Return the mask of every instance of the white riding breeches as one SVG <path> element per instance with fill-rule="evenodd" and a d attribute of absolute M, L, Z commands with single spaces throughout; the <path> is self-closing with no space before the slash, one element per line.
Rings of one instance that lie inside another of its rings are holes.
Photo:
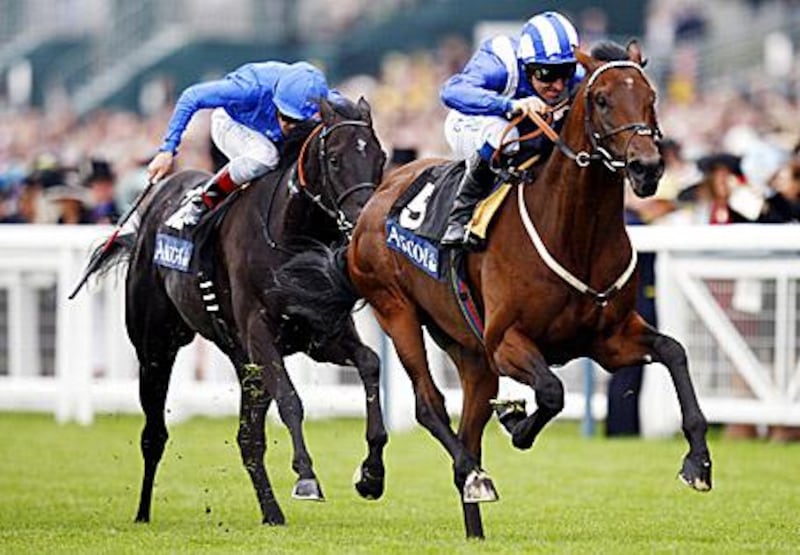
<path fill-rule="evenodd" d="M 229 169 L 231 179 L 238 185 L 244 184 L 276 167 L 279 161 L 279 151 L 273 142 L 266 136 L 232 119 L 223 108 L 218 108 L 213 111 L 211 118 L 211 137 L 214 143 L 230 160 Z"/>
<path fill-rule="evenodd" d="M 500 144 L 503 133 L 508 125 L 508 120 L 498 116 L 484 116 L 466 115 L 451 109 L 445 120 L 444 129 L 445 137 L 457 159 L 466 159 L 470 157 L 487 143 L 496 149 Z M 518 143 L 514 142 L 505 148 L 505 154 L 512 154 L 518 151 L 519 147 Z M 519 137 L 518 129 L 512 128 L 505 137 L 506 142 Z"/>

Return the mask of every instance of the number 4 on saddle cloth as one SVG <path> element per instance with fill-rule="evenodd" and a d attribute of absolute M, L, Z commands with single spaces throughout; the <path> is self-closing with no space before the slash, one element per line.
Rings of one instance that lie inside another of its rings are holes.
<path fill-rule="evenodd" d="M 386 239 L 388 247 L 402 254 L 420 269 L 435 279 L 449 281 L 466 321 L 479 339 L 483 337 L 482 309 L 475 300 L 465 279 L 463 268 L 464 251 L 460 249 L 443 249 L 439 243 L 445 232 L 450 211 L 456 196 L 459 183 L 465 170 L 465 163 L 461 161 L 431 167 L 422 173 L 397 200 L 390 210 L 386 223 Z M 509 182 L 502 180 L 494 186 L 491 193 L 477 205 L 467 230 L 482 241 L 486 240 L 491 221 L 511 187 Z"/>

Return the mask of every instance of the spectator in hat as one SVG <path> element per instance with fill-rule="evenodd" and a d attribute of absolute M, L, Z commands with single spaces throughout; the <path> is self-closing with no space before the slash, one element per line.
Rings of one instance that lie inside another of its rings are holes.
<path fill-rule="evenodd" d="M 35 164 L 33 171 L 25 176 L 17 186 L 15 192 L 15 207 L 13 211 L 0 219 L 0 223 L 55 223 L 57 216 L 56 211 L 45 196 L 45 191 L 62 183 L 61 171 L 56 168 L 47 166 L 43 169 L 37 168 Z"/>
<path fill-rule="evenodd" d="M 93 224 L 92 214 L 89 208 L 90 196 L 87 189 L 77 184 L 75 176 L 68 176 L 66 172 L 60 172 L 61 182 L 46 189 L 44 197 L 56 207 L 58 215 L 57 224 Z"/>
<path fill-rule="evenodd" d="M 92 222 L 97 223 L 114 224 L 119 219 L 120 213 L 116 205 L 114 196 L 115 176 L 110 165 L 107 161 L 99 159 L 90 159 L 81 170 L 81 177 L 82 185 L 88 189 L 88 199 L 90 207 L 90 218 Z"/>

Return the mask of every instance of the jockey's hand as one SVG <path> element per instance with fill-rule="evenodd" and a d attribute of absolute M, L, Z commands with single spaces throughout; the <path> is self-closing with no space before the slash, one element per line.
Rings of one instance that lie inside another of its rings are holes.
<path fill-rule="evenodd" d="M 535 112 L 539 114 L 545 114 L 549 109 L 548 105 L 541 99 L 535 96 L 531 96 L 526 98 L 516 99 L 512 101 L 512 108 L 510 116 L 513 116 L 525 113 L 526 114 L 530 112 Z"/>
<path fill-rule="evenodd" d="M 160 180 L 170 172 L 172 168 L 174 155 L 174 153 L 162 151 L 157 154 L 150 163 L 147 168 L 148 180 L 151 182 L 156 182 Z"/>

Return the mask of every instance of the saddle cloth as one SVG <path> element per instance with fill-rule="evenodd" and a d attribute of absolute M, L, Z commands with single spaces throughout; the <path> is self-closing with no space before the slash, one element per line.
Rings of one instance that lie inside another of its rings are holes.
<path fill-rule="evenodd" d="M 169 226 L 164 222 L 179 208 L 171 209 L 165 216 L 165 220 L 160 223 L 155 238 L 155 245 L 153 263 L 160 266 L 187 273 L 198 274 L 202 269 L 208 274 L 213 265 L 213 249 L 210 241 L 219 223 L 222 219 L 233 201 L 239 197 L 239 190 L 230 194 L 217 206 L 205 213 L 197 224 L 189 226 L 184 226 L 181 231 Z M 205 181 L 201 180 L 195 187 L 188 187 L 186 195 L 190 195 L 198 187 L 202 187 Z M 186 198 L 181 197 L 180 202 L 185 202 Z"/>
<path fill-rule="evenodd" d="M 443 257 L 439 243 L 446 229 L 449 215 L 457 193 L 458 185 L 465 171 L 464 161 L 459 161 L 431 167 L 422 172 L 419 176 L 395 202 L 389 212 L 386 225 L 387 246 L 403 254 L 418 267 L 436 279 L 446 279 L 447 270 L 442 266 L 449 265 L 450 257 Z M 494 189 L 490 195 L 478 204 L 469 226 L 469 231 L 482 239 L 486 238 L 490 222 L 510 189 L 510 184 L 504 183 Z"/>

